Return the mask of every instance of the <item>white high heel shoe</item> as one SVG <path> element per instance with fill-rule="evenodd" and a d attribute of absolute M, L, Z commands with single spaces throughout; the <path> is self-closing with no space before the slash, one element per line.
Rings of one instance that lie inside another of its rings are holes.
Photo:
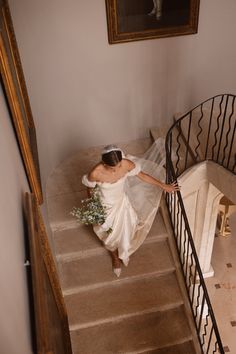
<path fill-rule="evenodd" d="M 116 276 L 119 277 L 121 273 L 121 268 L 113 268 L 113 271 Z"/>
<path fill-rule="evenodd" d="M 111 252 L 110 250 L 110 252 L 112 259 L 112 267 L 114 274 L 118 277 L 120 276 L 121 272 L 121 261 L 118 257 L 118 251 L 115 251 Z"/>

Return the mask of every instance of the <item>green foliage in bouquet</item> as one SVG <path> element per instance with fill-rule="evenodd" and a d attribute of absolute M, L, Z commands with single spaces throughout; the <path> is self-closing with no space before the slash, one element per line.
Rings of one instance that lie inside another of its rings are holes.
<path fill-rule="evenodd" d="M 101 225 L 105 223 L 106 217 L 106 208 L 102 205 L 98 191 L 97 187 L 95 187 L 92 192 L 91 197 L 83 200 L 81 202 L 81 207 L 74 207 L 71 212 L 70 214 L 77 218 L 77 222 L 87 225 Z M 109 235 L 112 231 L 111 227 L 106 231 Z"/>

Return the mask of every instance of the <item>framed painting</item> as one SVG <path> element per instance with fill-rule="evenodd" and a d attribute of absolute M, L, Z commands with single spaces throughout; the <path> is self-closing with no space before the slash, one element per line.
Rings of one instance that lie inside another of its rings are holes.
<path fill-rule="evenodd" d="M 40 205 L 43 201 L 40 175 L 38 155 L 37 147 L 36 134 L 32 113 L 23 72 L 19 53 L 15 36 L 9 8 L 7 0 L 0 0 L 0 78 L 6 98 L 16 135 L 17 140 L 20 150 L 26 173 L 31 190 L 35 195 Z"/>
<path fill-rule="evenodd" d="M 108 27 L 108 38 L 110 44 L 133 41 L 139 40 L 159 38 L 191 34 L 197 33 L 200 0 L 106 0 L 107 19 Z"/>

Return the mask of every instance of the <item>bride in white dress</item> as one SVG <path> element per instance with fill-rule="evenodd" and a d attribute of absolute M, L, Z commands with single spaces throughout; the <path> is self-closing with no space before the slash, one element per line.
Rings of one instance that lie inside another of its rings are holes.
<path fill-rule="evenodd" d="M 113 271 L 119 278 L 121 271 L 121 260 L 127 267 L 129 260 L 129 256 L 136 251 L 139 246 L 143 243 L 151 227 L 157 211 L 161 197 L 162 191 L 170 193 L 179 190 L 177 183 L 169 184 L 164 183 L 165 172 L 163 168 L 164 161 L 163 146 L 163 142 L 159 138 L 146 153 L 143 158 L 137 158 L 129 155 L 125 157 L 121 149 L 114 145 L 110 145 L 104 148 L 102 152 L 102 161 L 97 164 L 88 175 L 84 175 L 82 180 L 83 184 L 87 186 L 90 195 L 91 189 L 97 186 L 102 204 L 106 207 L 106 220 L 104 224 L 93 226 L 94 231 L 110 253 L 112 258 Z M 157 164 L 154 160 L 159 160 Z"/>

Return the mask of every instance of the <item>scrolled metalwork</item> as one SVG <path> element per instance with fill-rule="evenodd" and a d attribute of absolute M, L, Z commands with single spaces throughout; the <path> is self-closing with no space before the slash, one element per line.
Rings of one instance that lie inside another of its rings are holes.
<path fill-rule="evenodd" d="M 225 145 L 223 149 L 223 153 L 222 166 L 224 163 L 224 161 L 226 157 L 226 152 L 229 142 L 229 135 L 232 129 L 232 125 L 231 121 L 234 114 L 235 103 L 235 99 L 236 97 L 233 97 L 231 104 L 231 112 L 229 116 L 229 120 L 228 129 L 226 134 L 226 138 Z"/>
<path fill-rule="evenodd" d="M 166 138 L 166 159 L 167 183 L 174 182 L 187 169 L 197 163 L 208 160 L 214 161 L 224 167 L 235 175 L 236 163 L 236 145 L 235 140 L 236 122 L 235 95 L 229 94 L 222 94 L 211 98 L 203 102 L 177 120 L 172 126 L 168 132 Z M 166 195 L 166 201 L 179 255 L 186 287 L 200 345 L 203 354 L 212 354 L 217 352 L 224 354 L 224 350 L 211 304 L 199 262 L 180 191 L 173 195 Z"/>

